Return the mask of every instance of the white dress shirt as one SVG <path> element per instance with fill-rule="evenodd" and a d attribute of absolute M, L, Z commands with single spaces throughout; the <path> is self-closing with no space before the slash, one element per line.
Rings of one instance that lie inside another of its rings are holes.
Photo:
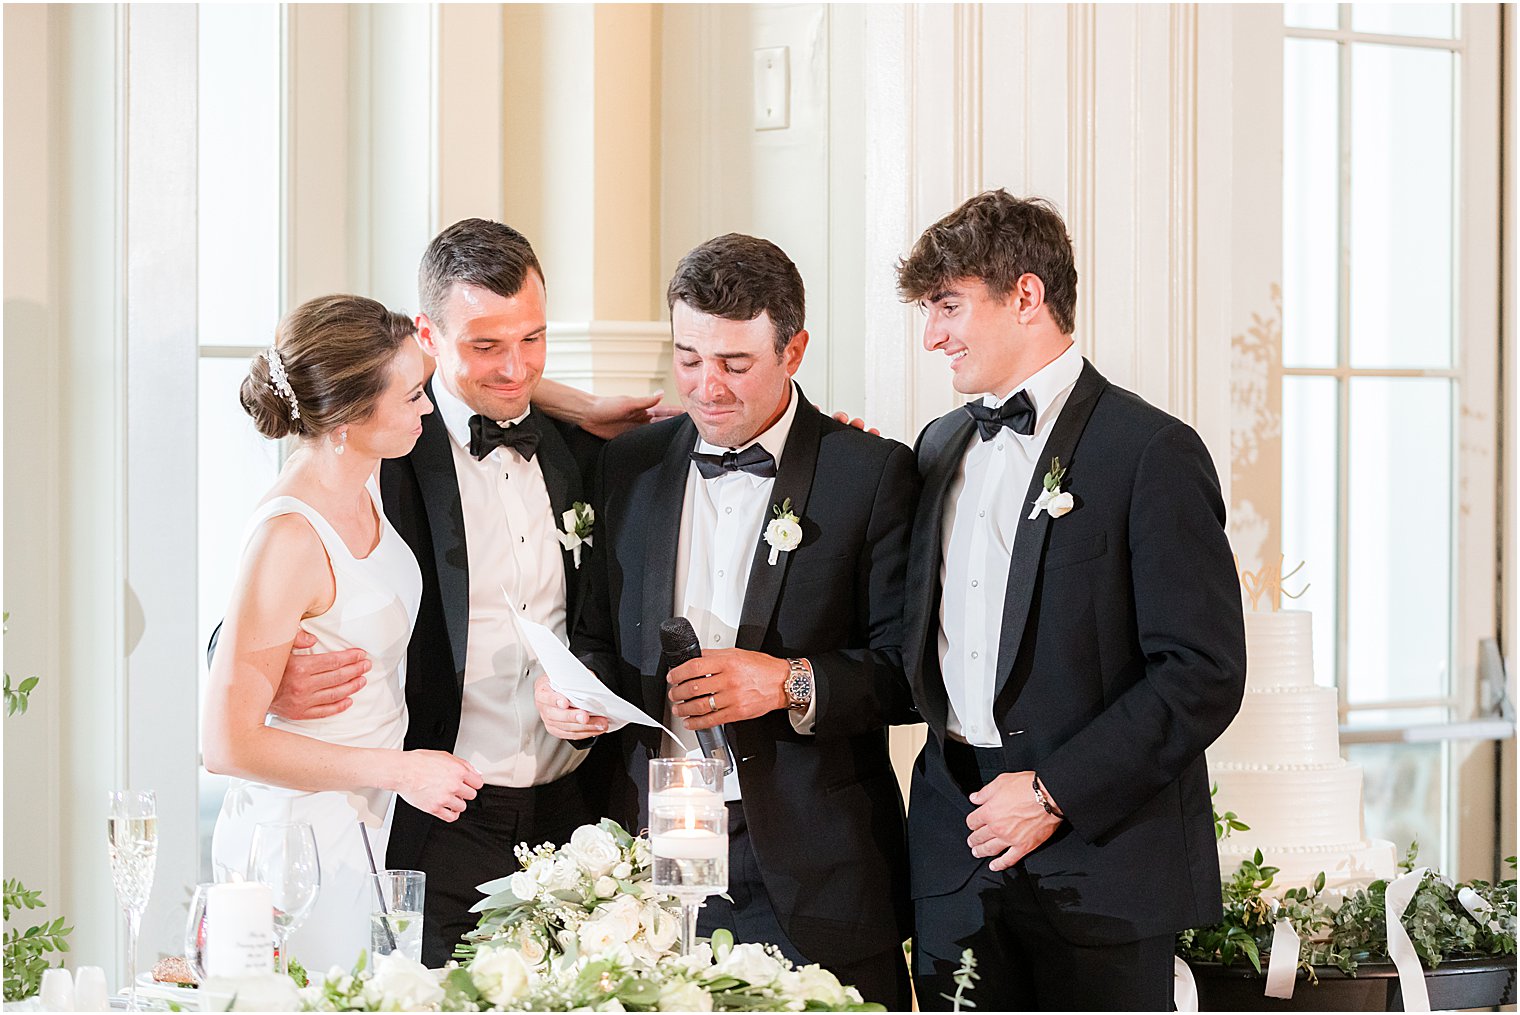
<path fill-rule="evenodd" d="M 1032 509 L 1025 495 L 1037 469 L 1042 477 L 1050 468 L 1042 453 L 1055 423 L 1083 368 L 1083 359 L 1074 344 L 1005 397 L 985 396 L 984 405 L 997 407 L 1020 390 L 1027 392 L 1037 413 L 1034 432 L 1026 437 L 1006 427 L 984 442 L 976 432 L 948 489 L 942 532 L 941 599 L 938 645 L 940 665 L 950 704 L 947 725 L 949 733 L 977 747 L 1003 746 L 993 713 L 1006 586 L 1019 521 Z"/>
<path fill-rule="evenodd" d="M 498 446 L 478 462 L 469 452 L 471 409 L 448 389 L 446 377 L 432 385 L 437 409 L 450 437 L 463 512 L 469 574 L 469 615 L 461 717 L 454 753 L 474 765 L 490 785 L 524 787 L 545 784 L 574 771 L 587 753 L 547 733 L 534 702 L 533 685 L 540 668 L 519 637 L 512 616 L 520 616 L 550 628 L 563 641 L 567 641 L 565 577 L 554 514 L 538 459 L 526 460 L 515 451 Z M 503 423 L 520 423 L 527 413 Z"/>
<path fill-rule="evenodd" d="M 734 649 L 755 552 L 771 511 L 774 480 L 736 470 L 710 480 L 703 479 L 694 463 L 688 469 L 684 495 L 675 574 L 674 615 L 689 619 L 703 648 Z M 696 452 L 718 454 L 759 444 L 774 457 L 778 468 L 796 411 L 799 396 L 793 384 L 787 409 L 767 431 L 738 448 L 716 447 L 699 438 Z M 682 736 L 687 756 L 702 757 L 694 732 L 686 730 L 667 702 L 666 724 Z M 806 713 L 790 713 L 794 729 L 807 734 L 813 729 L 814 709 L 811 703 Z M 741 799 L 737 769 L 725 778 L 725 798 L 731 801 Z"/>

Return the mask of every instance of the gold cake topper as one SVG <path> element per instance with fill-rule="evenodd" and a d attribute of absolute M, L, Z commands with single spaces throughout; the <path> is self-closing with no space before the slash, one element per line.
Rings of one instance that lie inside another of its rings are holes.
<path fill-rule="evenodd" d="M 1242 571 L 1238 555 L 1234 557 L 1238 579 L 1254 611 L 1259 610 L 1261 598 L 1266 594 L 1272 613 L 1281 610 L 1283 596 L 1293 600 L 1300 598 L 1310 586 L 1306 584 L 1297 593 L 1286 591 L 1283 583 L 1296 575 L 1306 564 L 1302 561 L 1286 574 L 1282 570 L 1286 558 L 1281 556 L 1277 564 L 1268 564 L 1256 571 Z"/>

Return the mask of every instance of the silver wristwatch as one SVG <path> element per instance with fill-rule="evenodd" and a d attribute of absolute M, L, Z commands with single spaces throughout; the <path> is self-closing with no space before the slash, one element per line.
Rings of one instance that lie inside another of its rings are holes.
<path fill-rule="evenodd" d="M 812 704 L 814 693 L 814 680 L 811 665 L 806 659 L 787 659 L 789 672 L 783 687 L 789 699 L 788 708 L 795 711 L 806 711 Z"/>

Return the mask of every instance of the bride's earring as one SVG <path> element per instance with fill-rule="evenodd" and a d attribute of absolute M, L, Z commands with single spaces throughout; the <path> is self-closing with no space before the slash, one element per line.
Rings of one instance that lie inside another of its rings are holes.
<path fill-rule="evenodd" d="M 348 433 L 346 428 L 337 432 L 337 439 L 333 447 L 334 454 L 342 455 L 345 450 Z"/>

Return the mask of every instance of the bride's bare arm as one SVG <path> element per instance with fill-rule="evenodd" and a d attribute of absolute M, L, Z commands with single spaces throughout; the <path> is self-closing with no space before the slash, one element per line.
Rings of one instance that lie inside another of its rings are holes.
<path fill-rule="evenodd" d="M 208 770 L 295 789 L 314 791 L 372 787 L 397 791 L 413 805 L 447 820 L 454 820 L 482 782 L 470 765 L 446 752 L 393 750 L 345 747 L 268 726 L 263 722 L 277 691 L 302 617 L 324 613 L 334 597 L 333 580 L 321 541 L 302 516 L 284 514 L 260 526 L 245 553 L 216 656 L 211 667 L 204 717 L 204 761 Z"/>

